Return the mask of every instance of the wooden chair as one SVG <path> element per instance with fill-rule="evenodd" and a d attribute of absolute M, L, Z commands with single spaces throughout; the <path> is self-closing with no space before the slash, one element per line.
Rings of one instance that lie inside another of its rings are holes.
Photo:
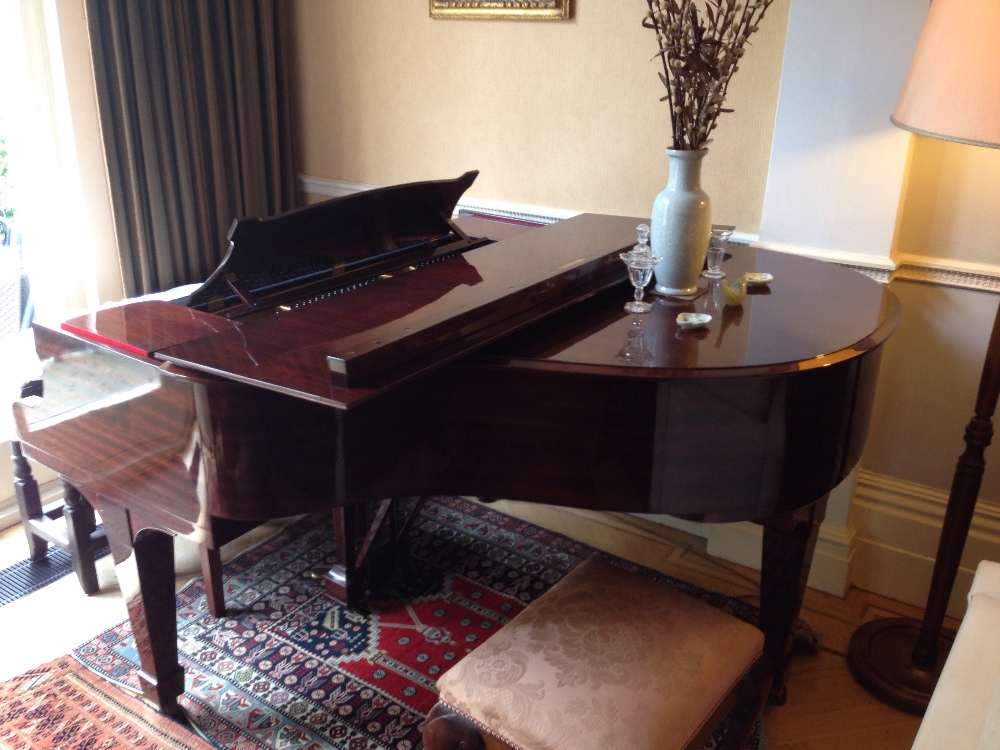
<path fill-rule="evenodd" d="M 39 488 L 19 441 L 11 441 L 11 454 L 14 470 L 15 494 L 28 544 L 30 559 L 37 561 L 45 557 L 49 543 L 69 554 L 82 589 L 88 596 L 100 590 L 96 569 L 96 553 L 104 546 L 106 537 L 102 529 L 97 527 L 95 511 L 84 495 L 63 478 L 63 499 L 43 506 L 41 502 Z M 209 612 L 216 618 L 226 616 L 220 547 L 258 525 L 252 522 L 216 520 L 213 524 L 208 538 L 199 545 L 201 565 Z"/>
<path fill-rule="evenodd" d="M 88 596 L 99 590 L 95 561 L 96 552 L 105 544 L 105 533 L 97 527 L 94 509 L 81 492 L 63 478 L 63 499 L 43 507 L 37 483 L 19 441 L 11 441 L 15 494 L 28 543 L 30 559 L 38 561 L 45 557 L 49 543 L 69 554 L 81 586 Z M 337 535 L 338 560 L 324 581 L 334 598 L 356 607 L 365 599 L 370 567 L 396 563 L 399 541 L 405 537 L 427 498 L 420 498 L 402 526 L 398 528 L 394 500 L 388 499 L 378 504 L 375 513 L 363 506 L 351 506 L 334 509 L 334 518 Z M 220 548 L 256 527 L 258 522 L 213 518 L 199 546 L 200 560 L 209 613 L 218 618 L 226 616 L 225 594 Z M 22 386 L 21 397 L 44 396 L 43 381 L 34 379 Z M 385 524 L 391 528 L 389 539 L 392 549 L 379 548 L 379 534 Z"/>
<path fill-rule="evenodd" d="M 773 672 L 762 652 L 764 637 L 759 630 L 699 600 L 642 577 L 592 560 L 579 566 L 438 680 L 439 700 L 427 718 L 423 732 L 425 750 L 541 750 L 611 750 L 700 750 L 727 715 L 732 716 L 722 748 L 740 748 L 763 707 Z"/>
<path fill-rule="evenodd" d="M 43 559 L 50 543 L 70 555 L 74 570 L 85 593 L 90 595 L 100 590 L 96 569 L 96 553 L 104 546 L 106 539 L 103 529 L 98 528 L 94 508 L 78 489 L 63 478 L 63 498 L 43 507 L 37 482 L 19 441 L 13 440 L 11 444 L 11 456 L 13 464 L 15 495 L 28 545 L 30 559 L 36 561 Z M 209 531 L 208 538 L 199 545 L 202 570 L 209 612 L 215 617 L 223 617 L 226 613 L 220 547 L 255 527 L 257 523 L 217 520 Z M 31 380 L 21 387 L 21 398 L 44 395 L 42 380 Z"/>
<path fill-rule="evenodd" d="M 87 595 L 98 592 L 99 586 L 95 563 L 96 553 L 105 543 L 104 530 L 97 529 L 94 509 L 72 485 L 64 481 L 62 501 L 42 507 L 38 486 L 27 460 L 23 455 L 20 442 L 11 440 L 11 456 L 13 465 L 15 494 L 28 544 L 30 560 L 39 561 L 46 556 L 49 543 L 69 554 L 81 586 Z"/>

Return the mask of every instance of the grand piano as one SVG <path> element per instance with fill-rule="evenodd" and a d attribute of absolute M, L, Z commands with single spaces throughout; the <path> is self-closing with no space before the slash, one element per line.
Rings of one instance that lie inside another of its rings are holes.
<path fill-rule="evenodd" d="M 36 347 L 43 364 L 44 397 L 25 398 L 13 407 L 23 452 L 59 472 L 101 512 L 137 641 L 144 695 L 165 713 L 176 714 L 185 679 L 177 657 L 172 535 L 184 535 L 211 552 L 243 530 L 268 519 L 322 510 L 334 513 L 339 557 L 327 581 L 331 594 L 351 605 L 364 595 L 363 561 L 397 497 L 443 494 L 471 495 L 600 510 L 667 514 L 711 522 L 754 520 L 764 527 L 760 624 L 777 673 L 771 698 L 782 700 L 784 667 L 827 495 L 855 466 L 865 442 L 882 346 L 900 320 L 899 303 L 890 291 L 860 274 L 831 264 L 750 248 L 734 248 L 722 268 L 732 278 L 752 270 L 772 273 L 772 285 L 751 291 L 741 306 L 725 306 L 718 281 L 693 301 L 658 298 L 651 313 L 635 317 L 622 309 L 632 292 L 619 253 L 635 244 L 636 218 L 585 214 L 540 228 L 452 215 L 476 173 L 459 178 L 378 189 L 268 218 L 235 221 L 228 255 L 210 279 L 183 303 L 147 299 L 96 311 L 55 326 L 35 324 Z M 715 317 L 705 330 L 680 330 L 675 317 L 682 311 L 708 311 Z"/>

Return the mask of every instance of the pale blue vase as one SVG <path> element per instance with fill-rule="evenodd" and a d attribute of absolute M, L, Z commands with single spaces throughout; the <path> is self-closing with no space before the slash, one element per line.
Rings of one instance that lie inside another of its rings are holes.
<path fill-rule="evenodd" d="M 711 206 L 709 197 L 701 187 L 701 163 L 708 150 L 667 150 L 669 162 L 669 174 L 667 186 L 656 198 L 652 207 L 650 243 L 653 254 L 661 258 L 654 268 L 655 290 L 661 294 L 683 296 L 695 294 L 697 290 L 696 283 L 703 268 L 708 249 L 711 227 Z"/>

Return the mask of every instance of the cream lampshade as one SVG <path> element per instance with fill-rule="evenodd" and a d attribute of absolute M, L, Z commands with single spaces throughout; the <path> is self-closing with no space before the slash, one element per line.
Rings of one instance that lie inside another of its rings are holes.
<path fill-rule="evenodd" d="M 949 497 L 923 622 L 900 618 L 874 620 L 859 627 L 851 638 L 848 660 L 853 674 L 867 689 L 890 704 L 921 715 L 926 708 L 955 635 L 942 627 L 974 512 L 985 466 L 984 452 L 993 435 L 992 419 L 1000 393 L 1000 315 L 998 311 L 987 352 L 973 417 L 965 433 L 966 448 L 958 462 Z M 1000 0 L 933 0 L 902 92 L 890 120 L 901 128 L 921 135 L 979 146 L 1000 148 Z"/>
<path fill-rule="evenodd" d="M 1000 4 L 996 0 L 933 0 L 901 94 L 890 120 L 899 127 L 921 135 L 980 146 L 1000 147 Z"/>

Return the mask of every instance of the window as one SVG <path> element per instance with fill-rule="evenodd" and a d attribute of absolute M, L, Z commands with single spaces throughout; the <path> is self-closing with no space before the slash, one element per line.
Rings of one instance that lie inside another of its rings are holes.
<path fill-rule="evenodd" d="M 63 56 L 60 21 L 67 17 L 78 42 L 81 32 L 86 40 L 86 27 L 82 4 L 63 3 L 57 18 L 55 0 L 23 0 L 17 3 L 0 1 L 0 70 L 4 70 L 0 116 L 0 135 L 4 152 L 0 168 L 7 176 L 0 178 L 0 319 L 0 442 L 14 436 L 9 403 L 18 396 L 21 383 L 40 374 L 30 330 L 25 327 L 33 314 L 53 320 L 65 317 L 73 310 L 98 305 L 93 229 L 86 207 Z M 86 42 L 69 45 L 89 55 Z M 101 185 L 107 185 L 103 171 L 99 176 Z"/>

